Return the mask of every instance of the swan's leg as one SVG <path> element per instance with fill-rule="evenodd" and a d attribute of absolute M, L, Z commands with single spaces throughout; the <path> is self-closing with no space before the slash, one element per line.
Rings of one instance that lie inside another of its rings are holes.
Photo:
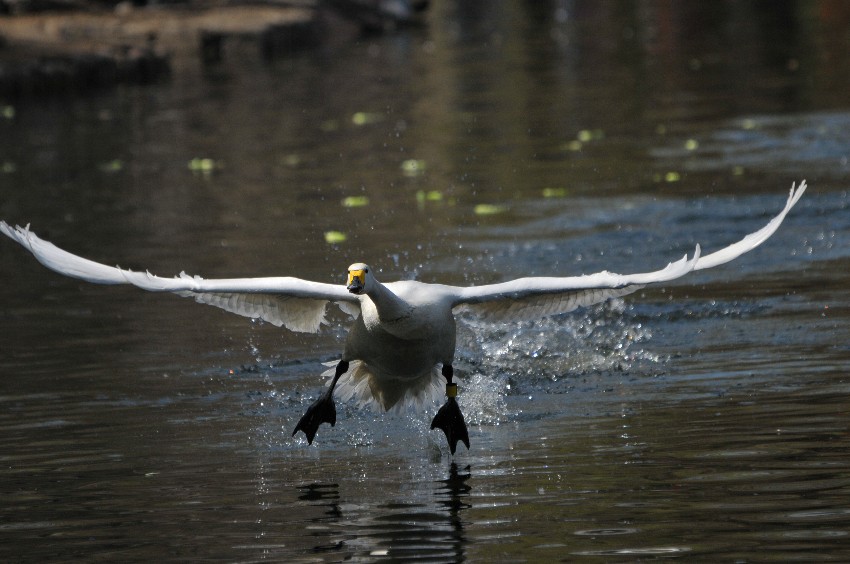
<path fill-rule="evenodd" d="M 311 444 L 321 423 L 328 423 L 333 427 L 336 421 L 336 414 L 335 405 L 332 397 L 335 386 L 340 377 L 348 370 L 349 364 L 346 360 L 340 360 L 336 367 L 334 377 L 328 389 L 308 408 L 306 412 L 299 421 L 292 435 L 294 436 L 299 431 L 304 431 L 309 444 Z"/>
<path fill-rule="evenodd" d="M 444 364 L 442 368 L 443 375 L 446 379 L 446 394 L 448 398 L 447 402 L 441 407 L 436 415 L 432 420 L 431 429 L 439 428 L 444 432 L 447 438 L 451 453 L 454 454 L 456 450 L 457 442 L 462 441 L 469 450 L 470 445 L 467 428 L 462 414 L 455 398 L 457 394 L 457 385 L 452 381 L 453 375 L 453 367 L 449 364 Z"/>

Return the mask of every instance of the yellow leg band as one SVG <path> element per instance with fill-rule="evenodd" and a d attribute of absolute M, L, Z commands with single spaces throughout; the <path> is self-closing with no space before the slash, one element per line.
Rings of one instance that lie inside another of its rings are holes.
<path fill-rule="evenodd" d="M 451 398 L 455 398 L 457 395 L 458 390 L 457 385 L 458 384 L 452 383 L 446 385 L 446 393 L 447 397 Z"/>

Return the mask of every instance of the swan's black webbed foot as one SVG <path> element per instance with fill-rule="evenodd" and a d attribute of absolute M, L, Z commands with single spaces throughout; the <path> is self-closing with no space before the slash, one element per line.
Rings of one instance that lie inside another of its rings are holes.
<path fill-rule="evenodd" d="M 446 386 L 448 398 L 447 402 L 440 408 L 438 412 L 432 420 L 431 429 L 440 428 L 445 434 L 450 448 L 451 454 L 455 453 L 458 441 L 463 442 L 469 450 L 470 445 L 466 423 L 455 398 L 457 391 L 457 385 L 449 382 Z"/>
<path fill-rule="evenodd" d="M 294 436 L 300 431 L 304 432 L 308 441 L 308 445 L 312 443 L 319 427 L 323 423 L 328 423 L 333 427 L 336 422 L 336 411 L 334 402 L 332 396 L 332 391 L 330 389 L 324 393 L 308 408 L 306 412 L 299 421 L 292 434 Z"/>
<path fill-rule="evenodd" d="M 337 365 L 334 377 L 327 390 L 308 408 L 306 412 L 299 421 L 292 434 L 293 437 L 300 431 L 304 432 L 308 441 L 308 445 L 312 443 L 319 427 L 322 423 L 328 423 L 333 427 L 336 422 L 336 411 L 333 399 L 333 392 L 336 384 L 340 377 L 348 370 L 349 364 L 346 360 L 341 360 Z"/>

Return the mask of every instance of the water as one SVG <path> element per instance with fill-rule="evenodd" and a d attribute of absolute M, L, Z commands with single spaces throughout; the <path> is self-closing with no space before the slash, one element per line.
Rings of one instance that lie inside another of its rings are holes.
<path fill-rule="evenodd" d="M 186 55 L 169 83 L 113 90 L 85 98 L 16 102 L 13 118 L 0 120 L 0 215 L 89 258 L 167 276 L 185 270 L 208 277 L 288 275 L 339 283 L 349 262 L 368 260 L 384 280 L 403 278 L 476 285 L 517 276 L 657 268 L 702 244 L 707 253 L 756 229 L 781 208 L 792 181 L 806 178 L 812 188 L 766 245 L 732 264 L 560 318 L 508 325 L 461 321 L 457 364 L 473 448 L 451 457 L 441 436 L 427 429 L 431 413 L 378 414 L 341 404 L 336 428 L 321 427 L 313 447 L 290 431 L 321 388 L 322 363 L 337 358 L 346 324 L 341 314 L 319 335 L 293 334 L 171 296 L 87 285 L 49 273 L 10 242 L 0 243 L 0 557 L 5 561 L 372 561 L 635 561 L 665 558 L 708 561 L 848 561 L 850 523 L 848 450 L 848 269 L 847 17 L 831 3 L 789 3 L 762 13 L 750 2 L 706 7 L 655 4 L 435 2 L 426 29 L 324 47 L 269 63 L 259 62 L 252 45 L 234 46 L 222 66 L 203 71 Z M 211 159 L 212 171 L 190 170 L 192 159 Z M 344 243 L 326 244 L 327 231 L 344 233 Z"/>

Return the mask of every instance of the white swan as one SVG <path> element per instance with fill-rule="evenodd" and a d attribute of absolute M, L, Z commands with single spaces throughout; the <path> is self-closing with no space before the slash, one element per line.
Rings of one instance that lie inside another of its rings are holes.
<path fill-rule="evenodd" d="M 573 277 L 531 277 L 482 286 L 463 287 L 407 281 L 378 283 L 371 268 L 360 262 L 349 267 L 346 286 L 313 282 L 291 277 L 204 279 L 183 274 L 170 279 L 103 265 L 66 252 L 25 229 L 0 222 L 0 231 L 30 251 L 43 265 L 59 273 L 99 284 L 130 284 L 146 290 L 172 292 L 251 318 L 258 318 L 294 331 L 317 332 L 324 321 L 327 302 L 333 302 L 356 317 L 328 388 L 299 421 L 293 434 L 303 430 L 310 445 L 321 422 L 336 424 L 333 391 L 342 378 L 339 395 L 345 399 L 355 396 L 362 401 L 373 400 L 386 410 L 408 399 L 421 399 L 442 392 L 443 382 L 448 400 L 434 418 L 431 428 L 441 428 L 446 434 L 452 454 L 460 440 L 469 448 L 468 432 L 455 398 L 457 391 L 452 366 L 455 349 L 455 311 L 467 307 L 492 320 L 523 320 L 559 314 L 633 292 L 648 284 L 673 280 L 690 272 L 720 265 L 748 252 L 769 238 L 803 194 L 807 186 L 803 180 L 798 187 L 792 186 L 785 208 L 761 229 L 712 254 L 701 256 L 698 245 L 692 258 L 685 257 L 654 272 L 626 275 L 606 272 Z"/>

